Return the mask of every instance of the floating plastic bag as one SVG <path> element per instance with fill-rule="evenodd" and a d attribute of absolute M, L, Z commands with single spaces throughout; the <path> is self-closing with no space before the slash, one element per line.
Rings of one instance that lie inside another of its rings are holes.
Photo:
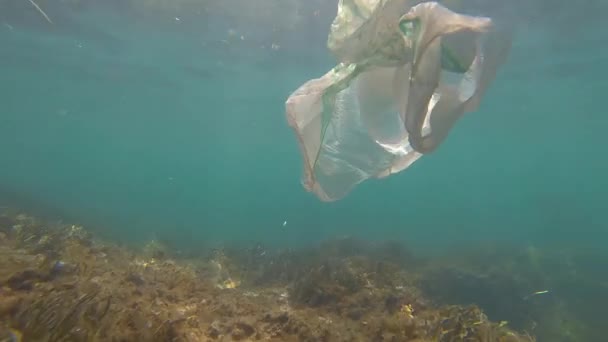
<path fill-rule="evenodd" d="M 424 154 L 434 151 L 446 138 L 455 123 L 463 113 L 475 110 L 484 92 L 494 78 L 497 69 L 503 62 L 509 47 L 509 41 L 494 34 L 491 19 L 458 14 L 435 2 L 425 2 L 412 6 L 412 0 L 340 0 L 337 13 L 328 38 L 328 47 L 339 61 L 338 65 L 320 78 L 308 81 L 290 95 L 286 102 L 287 119 L 297 136 L 304 163 L 303 184 L 306 190 L 315 193 L 322 201 L 332 201 L 344 197 L 359 183 L 371 177 L 381 178 L 404 170 Z"/>

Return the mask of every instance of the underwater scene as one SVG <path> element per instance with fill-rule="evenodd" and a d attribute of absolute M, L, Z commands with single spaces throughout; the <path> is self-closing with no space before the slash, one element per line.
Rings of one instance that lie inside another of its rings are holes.
<path fill-rule="evenodd" d="M 545 0 L 0 0 L 0 341 L 300 341 L 425 342 L 478 341 L 605 342 L 608 299 L 608 118 L 603 98 L 608 90 L 608 1 Z"/>

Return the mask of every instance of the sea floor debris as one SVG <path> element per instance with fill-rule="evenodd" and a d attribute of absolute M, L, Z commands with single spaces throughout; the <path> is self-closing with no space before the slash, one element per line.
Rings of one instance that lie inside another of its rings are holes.
<path fill-rule="evenodd" d="M 45 341 L 410 341 L 534 341 L 533 332 L 515 331 L 506 321 L 491 321 L 481 309 L 474 305 L 450 305 L 435 298 L 456 296 L 440 286 L 429 286 L 427 291 L 421 284 L 458 279 L 454 272 L 439 272 L 443 267 L 417 261 L 401 246 L 394 243 L 376 244 L 350 239 L 336 239 L 309 250 L 291 251 L 267 251 L 260 246 L 215 250 L 202 257 L 185 259 L 173 258 L 170 249 L 155 240 L 137 251 L 98 240 L 80 226 L 48 223 L 28 215 L 0 215 L 0 340 Z"/>

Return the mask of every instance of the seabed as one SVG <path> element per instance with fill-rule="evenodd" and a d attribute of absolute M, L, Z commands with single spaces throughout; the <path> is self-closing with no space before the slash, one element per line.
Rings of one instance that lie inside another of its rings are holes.
<path fill-rule="evenodd" d="M 351 238 L 329 240 L 317 246 L 295 250 L 269 250 L 258 244 L 247 248 L 230 246 L 205 251 L 196 256 L 183 256 L 155 239 L 139 248 L 121 246 L 97 238 L 81 226 L 45 221 L 11 209 L 0 215 L 0 341 L 366 341 L 552 341 L 602 341 L 598 332 L 602 320 L 585 319 L 574 311 L 564 295 L 559 298 L 553 291 L 536 288 L 541 284 L 556 284 L 573 276 L 564 268 L 563 257 L 533 249 L 485 247 L 467 249 L 444 257 L 422 258 L 412 255 L 404 245 L 392 242 L 366 242 Z M 601 282 L 586 281 L 587 290 L 605 291 Z M 548 275 L 547 264 L 562 271 Z"/>

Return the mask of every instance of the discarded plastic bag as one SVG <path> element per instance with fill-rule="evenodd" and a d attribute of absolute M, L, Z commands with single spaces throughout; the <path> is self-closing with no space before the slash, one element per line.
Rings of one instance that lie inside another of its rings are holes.
<path fill-rule="evenodd" d="M 510 42 L 495 32 L 490 18 L 468 16 L 456 13 L 435 2 L 426 2 L 411 6 L 407 0 L 341 0 L 328 39 L 328 46 L 340 63 L 320 78 L 308 81 L 290 95 L 286 102 L 286 113 L 289 124 L 295 132 L 304 162 L 303 184 L 306 190 L 312 192 L 322 201 L 333 201 L 344 197 L 358 184 L 369 178 L 381 178 L 404 170 L 424 154 L 431 153 L 445 140 L 453 126 L 463 113 L 476 110 L 480 100 L 507 54 Z"/>

